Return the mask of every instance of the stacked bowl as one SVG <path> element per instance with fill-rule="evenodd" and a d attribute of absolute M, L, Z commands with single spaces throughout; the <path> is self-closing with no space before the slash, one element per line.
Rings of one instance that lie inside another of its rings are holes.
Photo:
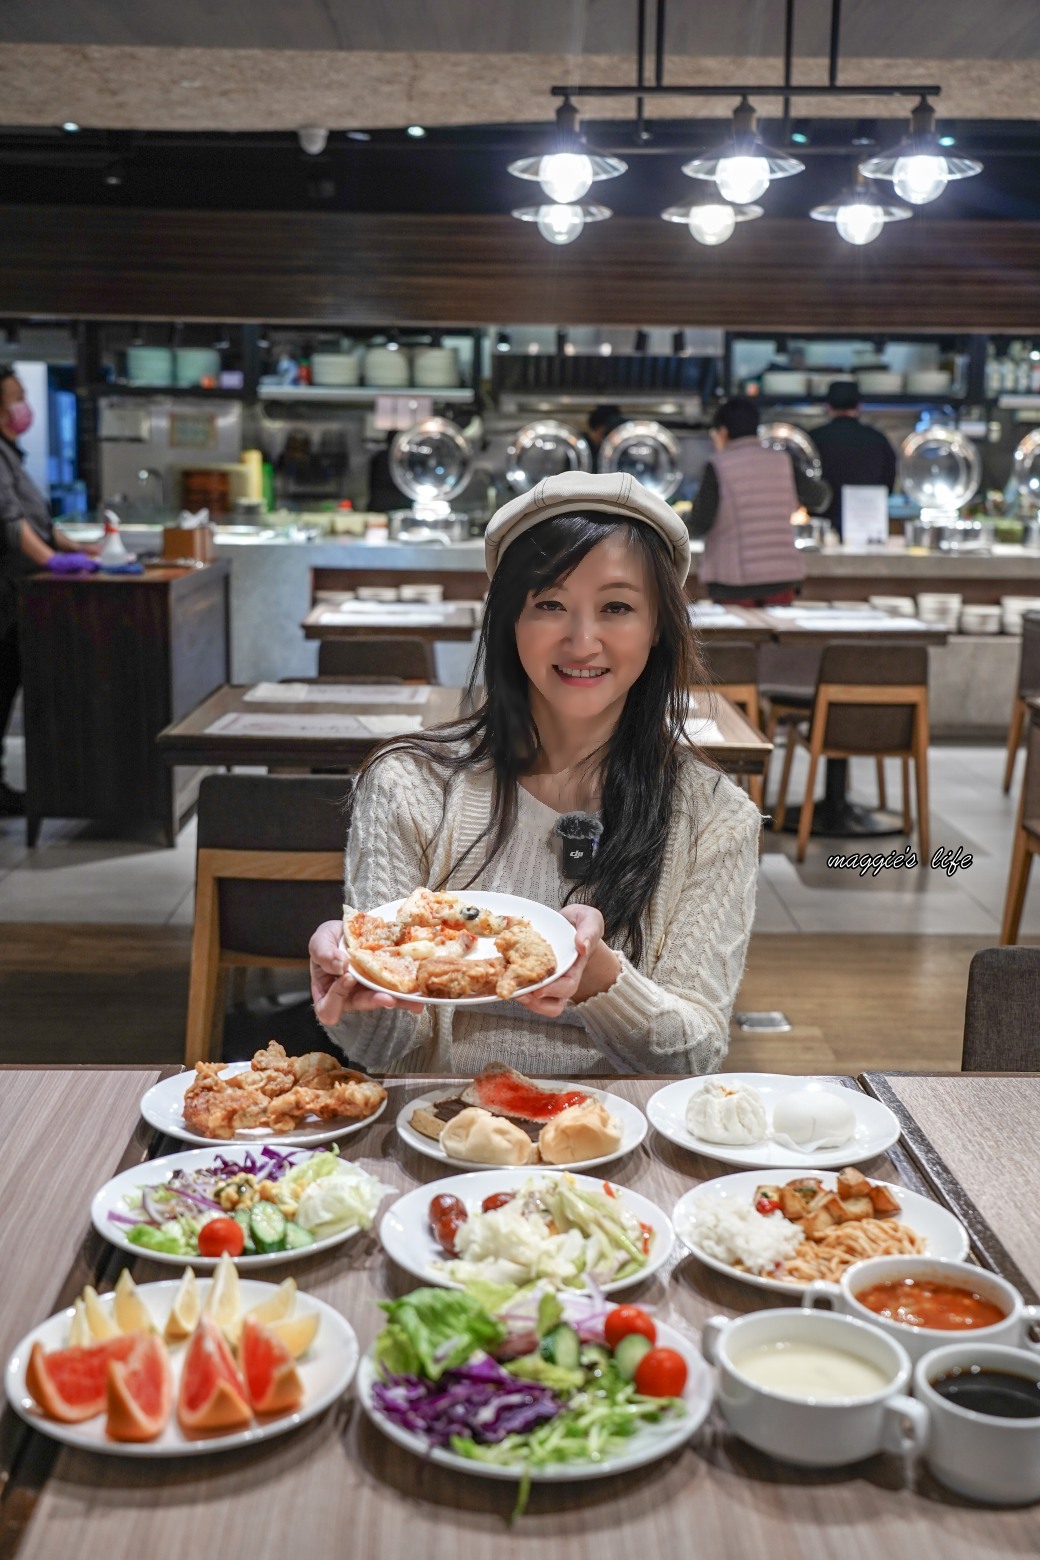
<path fill-rule="evenodd" d="M 916 610 L 915 598 L 908 596 L 870 595 L 868 599 L 868 604 L 875 609 L 896 616 L 916 617 Z"/>
<path fill-rule="evenodd" d="M 1002 610 L 999 606 L 989 605 L 970 604 L 963 607 L 960 618 L 960 633 L 966 635 L 983 635 L 1000 634 L 1002 625 Z"/>
<path fill-rule="evenodd" d="M 416 353 L 414 365 L 414 387 L 431 388 L 453 388 L 459 385 L 459 367 L 458 354 L 455 348 L 431 347 Z"/>
<path fill-rule="evenodd" d="M 385 346 L 373 346 L 366 351 L 364 362 L 364 380 L 367 385 L 379 388 L 401 388 L 410 386 L 410 354 L 404 349 Z"/>
<path fill-rule="evenodd" d="M 1040 612 L 1040 598 L 1012 596 L 1003 596 L 1000 601 L 1003 630 L 1006 634 L 1022 635 L 1022 618 L 1026 612 Z"/>
<path fill-rule="evenodd" d="M 963 601 L 961 594 L 947 593 L 925 593 L 917 596 L 917 616 L 922 621 L 940 626 L 951 632 L 957 632 Z"/>
<path fill-rule="evenodd" d="M 312 354 L 311 361 L 312 382 L 315 386 L 334 387 L 353 387 L 359 384 L 359 366 L 357 357 L 348 352 L 323 352 Z"/>

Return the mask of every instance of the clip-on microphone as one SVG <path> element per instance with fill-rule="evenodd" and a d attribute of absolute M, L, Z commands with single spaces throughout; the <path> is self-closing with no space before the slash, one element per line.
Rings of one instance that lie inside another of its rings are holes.
<path fill-rule="evenodd" d="M 599 818 L 583 812 L 572 812 L 560 816 L 552 831 L 560 838 L 562 845 L 562 868 L 565 877 L 580 880 L 587 877 L 603 830 L 603 824 Z"/>

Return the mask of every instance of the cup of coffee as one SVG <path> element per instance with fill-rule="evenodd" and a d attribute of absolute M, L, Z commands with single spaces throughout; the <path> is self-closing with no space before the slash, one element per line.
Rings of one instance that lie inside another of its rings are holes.
<path fill-rule="evenodd" d="M 966 1339 L 932 1351 L 917 1362 L 914 1373 L 914 1394 L 930 1416 L 926 1461 L 939 1482 L 969 1499 L 996 1505 L 1026 1504 L 1040 1500 L 1040 1353 Z"/>
<path fill-rule="evenodd" d="M 820 1280 L 808 1284 L 801 1303 L 808 1310 L 829 1302 L 835 1310 L 872 1324 L 896 1339 L 915 1362 L 931 1351 L 968 1335 L 981 1341 L 1011 1347 L 1040 1348 L 1031 1338 L 1031 1330 L 1040 1325 L 1040 1307 L 1025 1304 L 1017 1290 L 1001 1277 L 964 1262 L 924 1257 L 889 1256 L 864 1260 L 848 1268 L 837 1283 Z"/>
<path fill-rule="evenodd" d="M 903 1454 L 920 1452 L 927 1436 L 928 1417 L 922 1405 L 906 1395 L 913 1366 L 901 1345 L 873 1325 L 842 1315 L 778 1308 L 736 1318 L 712 1317 L 701 1332 L 704 1356 L 718 1367 L 718 1400 L 722 1414 L 735 1434 L 758 1449 L 790 1462 L 816 1466 L 842 1466 L 886 1450 Z"/>

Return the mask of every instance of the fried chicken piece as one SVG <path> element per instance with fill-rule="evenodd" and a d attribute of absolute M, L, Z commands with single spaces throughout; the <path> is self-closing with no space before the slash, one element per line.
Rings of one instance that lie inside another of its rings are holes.
<path fill-rule="evenodd" d="M 358 911 L 345 904 L 343 915 L 344 940 L 348 951 L 352 952 L 358 948 L 373 950 L 393 946 L 398 936 L 398 926 L 366 912 Z"/>
<path fill-rule="evenodd" d="M 506 968 L 504 960 L 495 957 L 487 959 L 465 959 L 433 958 L 423 961 L 419 967 L 419 987 L 424 995 L 452 1000 L 467 998 L 495 996 L 499 982 L 504 976 Z"/>
<path fill-rule="evenodd" d="M 545 938 L 526 922 L 519 922 L 496 938 L 496 947 L 506 960 L 506 968 L 497 985 L 497 994 L 504 999 L 509 999 L 519 990 L 539 983 L 553 974 L 557 966 L 555 953 Z"/>
<path fill-rule="evenodd" d="M 350 1081 L 337 1083 L 330 1089 L 296 1088 L 272 1103 L 269 1112 L 269 1124 L 276 1131 L 289 1131 L 308 1115 L 323 1120 L 346 1119 L 363 1119 L 373 1114 L 386 1097 L 386 1090 L 374 1080 L 364 1078 L 361 1074 L 349 1073 Z"/>
<path fill-rule="evenodd" d="M 399 994 L 408 995 L 416 993 L 419 988 L 418 974 L 420 966 L 417 960 L 398 950 L 387 950 L 373 951 L 358 949 L 351 952 L 351 962 L 355 969 L 369 980 L 384 988 Z"/>
<path fill-rule="evenodd" d="M 274 1042 L 254 1055 L 250 1070 L 222 1077 L 223 1063 L 198 1063 L 195 1078 L 186 1091 L 183 1110 L 186 1127 L 201 1136 L 224 1140 L 232 1138 L 237 1131 L 266 1127 L 278 1132 L 290 1131 L 309 1115 L 324 1120 L 362 1118 L 373 1113 L 386 1094 L 380 1085 L 357 1071 L 342 1067 L 336 1058 L 320 1051 L 289 1058 L 280 1045 Z"/>

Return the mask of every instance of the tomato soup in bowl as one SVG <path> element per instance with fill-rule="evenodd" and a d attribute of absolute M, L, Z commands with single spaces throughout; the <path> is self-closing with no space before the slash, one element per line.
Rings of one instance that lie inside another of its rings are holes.
<path fill-rule="evenodd" d="M 956 1332 L 993 1327 L 1006 1319 L 1007 1311 L 993 1299 L 977 1290 L 926 1276 L 907 1275 L 888 1279 L 856 1290 L 855 1297 L 859 1304 L 879 1317 L 911 1327 Z"/>

